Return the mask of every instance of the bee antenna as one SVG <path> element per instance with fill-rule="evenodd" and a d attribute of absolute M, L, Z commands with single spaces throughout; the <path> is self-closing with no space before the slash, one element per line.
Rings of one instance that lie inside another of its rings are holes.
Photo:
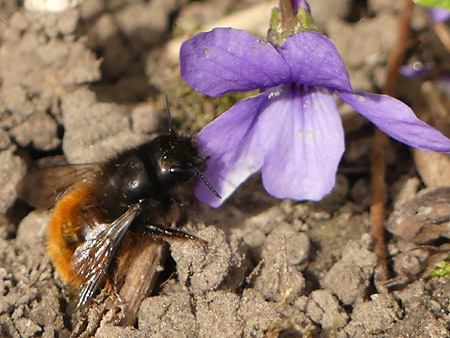
<path fill-rule="evenodd" d="M 201 171 L 198 168 L 194 167 L 193 168 L 198 176 L 200 177 L 205 184 L 210 190 L 217 198 L 222 199 L 222 198 L 220 195 L 213 187 L 208 181 Z"/>
<path fill-rule="evenodd" d="M 169 134 L 171 135 L 176 134 L 175 129 L 173 127 L 173 121 L 171 112 L 170 107 L 168 96 L 166 93 L 165 95 L 166 109 L 168 114 L 169 122 Z"/>

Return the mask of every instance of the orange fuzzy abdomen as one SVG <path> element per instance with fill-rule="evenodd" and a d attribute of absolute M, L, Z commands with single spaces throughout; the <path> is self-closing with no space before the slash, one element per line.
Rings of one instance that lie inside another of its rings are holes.
<path fill-rule="evenodd" d="M 92 192 L 92 188 L 89 184 L 83 183 L 75 187 L 61 198 L 56 204 L 52 212 L 52 216 L 47 231 L 47 250 L 56 270 L 66 283 L 75 286 L 81 284 L 73 275 L 71 268 L 71 259 L 76 249 L 81 243 L 80 234 L 84 226 L 81 219 L 82 215 L 83 205 L 90 196 Z"/>

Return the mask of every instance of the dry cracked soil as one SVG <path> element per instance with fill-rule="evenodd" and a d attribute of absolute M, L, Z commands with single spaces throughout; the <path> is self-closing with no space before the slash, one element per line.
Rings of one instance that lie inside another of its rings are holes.
<path fill-rule="evenodd" d="M 16 185 L 32 164 L 45 159 L 64 156 L 69 163 L 85 163 L 102 160 L 167 130 L 167 117 L 164 111 L 164 93 L 169 96 L 177 129 L 183 133 L 194 135 L 237 98 L 212 99 L 193 92 L 180 78 L 178 64 L 178 50 L 181 42 L 196 32 L 218 26 L 242 27 L 264 38 L 274 1 L 87 0 L 60 13 L 36 12 L 24 7 L 22 1 L 2 0 L 0 7 L 0 337 L 273 337 L 450 337 L 450 277 L 430 277 L 436 263 L 448 260 L 450 229 L 450 156 L 418 152 L 391 140 L 387 147 L 386 239 L 389 280 L 382 282 L 373 245 L 369 215 L 370 201 L 370 152 L 374 127 L 348 107 L 339 105 L 346 133 L 346 152 L 341 163 L 335 189 L 320 202 L 300 202 L 273 199 L 264 191 L 259 175 L 252 177 L 218 210 L 199 204 L 182 226 L 184 230 L 206 241 L 206 246 L 196 241 L 171 241 L 169 246 L 158 244 L 163 252 L 153 272 L 158 279 L 127 325 L 120 323 L 121 299 L 101 292 L 91 310 L 81 314 L 74 310 L 70 292 L 54 271 L 44 248 L 49 211 L 32 209 L 17 197 Z M 401 1 L 310 0 L 313 16 L 340 51 L 356 91 L 380 91 L 386 80 L 386 64 L 396 38 Z M 418 115 L 450 137 L 450 98 L 436 81 L 420 77 L 400 80 L 397 96 L 413 107 Z M 448 52 L 440 41 L 434 25 L 423 8 L 415 7 L 411 23 L 412 32 L 406 63 L 411 65 L 417 62 L 438 68 L 448 64 Z M 436 106 L 444 106 L 444 115 L 436 113 Z"/>

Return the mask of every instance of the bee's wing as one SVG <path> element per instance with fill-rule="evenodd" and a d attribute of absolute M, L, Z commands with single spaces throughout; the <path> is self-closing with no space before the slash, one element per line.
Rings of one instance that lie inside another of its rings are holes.
<path fill-rule="evenodd" d="M 133 221 L 139 213 L 141 209 L 141 204 L 134 204 L 122 215 L 113 222 L 109 224 L 101 224 L 95 227 L 87 236 L 84 243 L 77 248 L 71 260 L 71 268 L 76 278 L 80 278 L 81 280 L 79 299 L 77 306 L 79 308 L 86 304 L 102 282 L 112 260 L 126 232 Z"/>
<path fill-rule="evenodd" d="M 78 164 L 68 165 L 61 165 L 42 167 L 31 171 L 18 183 L 17 188 L 18 195 L 28 203 L 37 208 L 48 208 L 54 204 L 57 197 L 74 184 L 88 178 L 101 170 L 101 164 Z"/>

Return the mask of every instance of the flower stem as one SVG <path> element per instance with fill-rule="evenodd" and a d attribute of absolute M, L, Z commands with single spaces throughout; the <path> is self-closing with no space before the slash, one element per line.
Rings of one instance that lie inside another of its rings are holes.
<path fill-rule="evenodd" d="M 294 30 L 296 23 L 295 13 L 294 12 L 291 0 L 280 0 L 280 4 L 282 17 L 282 26 L 283 30 L 287 31 L 290 30 Z"/>
<path fill-rule="evenodd" d="M 386 167 L 386 147 L 388 143 L 388 137 L 384 133 L 377 129 L 375 134 L 371 158 L 371 194 L 372 202 L 370 210 L 370 214 L 372 226 L 372 235 L 374 239 L 374 251 L 378 257 L 382 280 L 387 280 L 388 274 L 386 259 L 386 248 L 384 240 L 384 231 L 385 209 L 384 207 L 386 187 L 385 183 Z M 398 69 L 403 63 L 405 57 L 410 31 L 410 23 L 413 6 L 412 0 L 404 0 L 402 10 L 400 14 L 399 25 L 396 42 L 389 58 L 387 66 L 387 79 L 383 93 L 394 97 L 399 77 Z"/>
<path fill-rule="evenodd" d="M 449 52 L 450 52 L 450 32 L 446 24 L 444 23 L 435 23 L 434 28 L 435 31 L 442 43 Z"/>

